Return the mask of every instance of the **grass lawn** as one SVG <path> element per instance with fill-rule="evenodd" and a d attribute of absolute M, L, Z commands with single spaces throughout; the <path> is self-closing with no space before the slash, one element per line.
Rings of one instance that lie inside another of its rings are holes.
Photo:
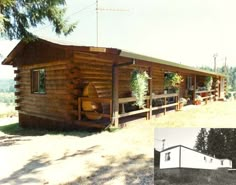
<path fill-rule="evenodd" d="M 193 171 L 189 170 L 187 174 L 185 173 L 181 174 L 181 176 L 177 176 L 176 174 L 168 174 L 163 173 L 160 171 L 156 170 L 155 175 L 155 184 L 158 185 L 181 185 L 185 184 L 190 185 L 234 185 L 236 181 L 236 175 L 232 173 L 227 172 L 227 170 L 223 169 L 219 169 L 217 170 L 205 170 Z"/>
<path fill-rule="evenodd" d="M 169 112 L 164 116 L 160 116 L 149 121 L 143 119 L 129 122 L 125 128 L 112 132 L 105 131 L 101 132 L 92 132 L 79 131 L 63 133 L 61 132 L 52 132 L 23 129 L 16 124 L 5 126 L 0 126 L 0 165 L 5 167 L 0 169 L 0 184 L 97 184 L 120 184 L 154 184 L 153 176 L 154 172 L 153 168 L 154 132 L 154 127 L 235 127 L 236 109 L 236 101 L 232 102 L 216 102 L 201 106 L 185 107 L 185 110 L 176 112 Z"/>

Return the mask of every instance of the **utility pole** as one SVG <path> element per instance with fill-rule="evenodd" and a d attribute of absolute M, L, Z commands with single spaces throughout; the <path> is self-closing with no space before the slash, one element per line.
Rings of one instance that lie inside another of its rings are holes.
<path fill-rule="evenodd" d="M 123 11 L 127 11 L 129 10 L 123 9 L 118 9 L 104 8 L 99 8 L 99 4 L 98 0 L 96 0 L 96 45 L 98 48 L 99 42 L 99 11 L 120 11 L 118 12 Z"/>
<path fill-rule="evenodd" d="M 216 72 L 216 59 L 218 55 L 216 52 L 213 56 L 214 60 L 214 72 Z"/>

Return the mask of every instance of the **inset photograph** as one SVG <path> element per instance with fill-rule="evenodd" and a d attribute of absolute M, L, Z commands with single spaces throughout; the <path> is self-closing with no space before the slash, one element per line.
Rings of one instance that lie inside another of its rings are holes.
<path fill-rule="evenodd" d="M 154 180 L 156 185 L 180 185 L 184 184 L 193 185 L 215 185 L 213 184 L 222 185 L 235 185 L 236 181 L 236 129 L 232 128 L 156 128 L 155 130 L 154 167 Z"/>

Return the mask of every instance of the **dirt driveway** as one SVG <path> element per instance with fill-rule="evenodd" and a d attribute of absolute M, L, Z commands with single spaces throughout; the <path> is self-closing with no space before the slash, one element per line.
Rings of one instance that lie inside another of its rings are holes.
<path fill-rule="evenodd" d="M 153 184 L 153 171 L 154 127 L 236 127 L 235 121 L 236 115 L 236 101 L 232 102 L 215 102 L 207 105 L 186 107 L 184 111 L 166 113 L 168 114 L 149 121 L 142 120 L 130 122 L 126 128 L 112 133 L 106 131 L 99 133 L 78 134 L 77 136 L 67 135 L 52 135 L 34 136 L 8 135 L 0 131 L 0 184 L 9 184 L 13 185 L 26 184 L 103 184 L 121 185 L 124 184 Z"/>

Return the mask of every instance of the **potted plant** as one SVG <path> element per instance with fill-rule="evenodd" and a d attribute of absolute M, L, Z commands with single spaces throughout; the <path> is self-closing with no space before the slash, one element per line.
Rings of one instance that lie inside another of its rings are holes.
<path fill-rule="evenodd" d="M 182 97 L 182 98 L 179 99 L 179 109 L 180 111 L 183 107 L 183 106 L 187 104 L 187 99 L 186 99 Z"/>
<path fill-rule="evenodd" d="M 194 105 L 195 104 L 196 105 L 200 105 L 202 101 L 202 97 L 199 95 L 197 95 L 195 99 Z"/>
<path fill-rule="evenodd" d="M 143 71 L 135 69 L 132 73 L 131 75 L 130 86 L 132 94 L 136 99 L 136 101 L 135 105 L 136 105 L 140 108 L 144 108 L 145 104 L 145 103 L 144 99 L 148 92 L 148 79 L 150 79 L 150 78 L 146 71 Z"/>
<path fill-rule="evenodd" d="M 176 92 L 179 90 L 180 85 L 184 80 L 182 76 L 177 73 L 169 73 L 165 75 L 164 84 L 164 88 L 167 89 L 173 89 L 175 93 Z"/>

